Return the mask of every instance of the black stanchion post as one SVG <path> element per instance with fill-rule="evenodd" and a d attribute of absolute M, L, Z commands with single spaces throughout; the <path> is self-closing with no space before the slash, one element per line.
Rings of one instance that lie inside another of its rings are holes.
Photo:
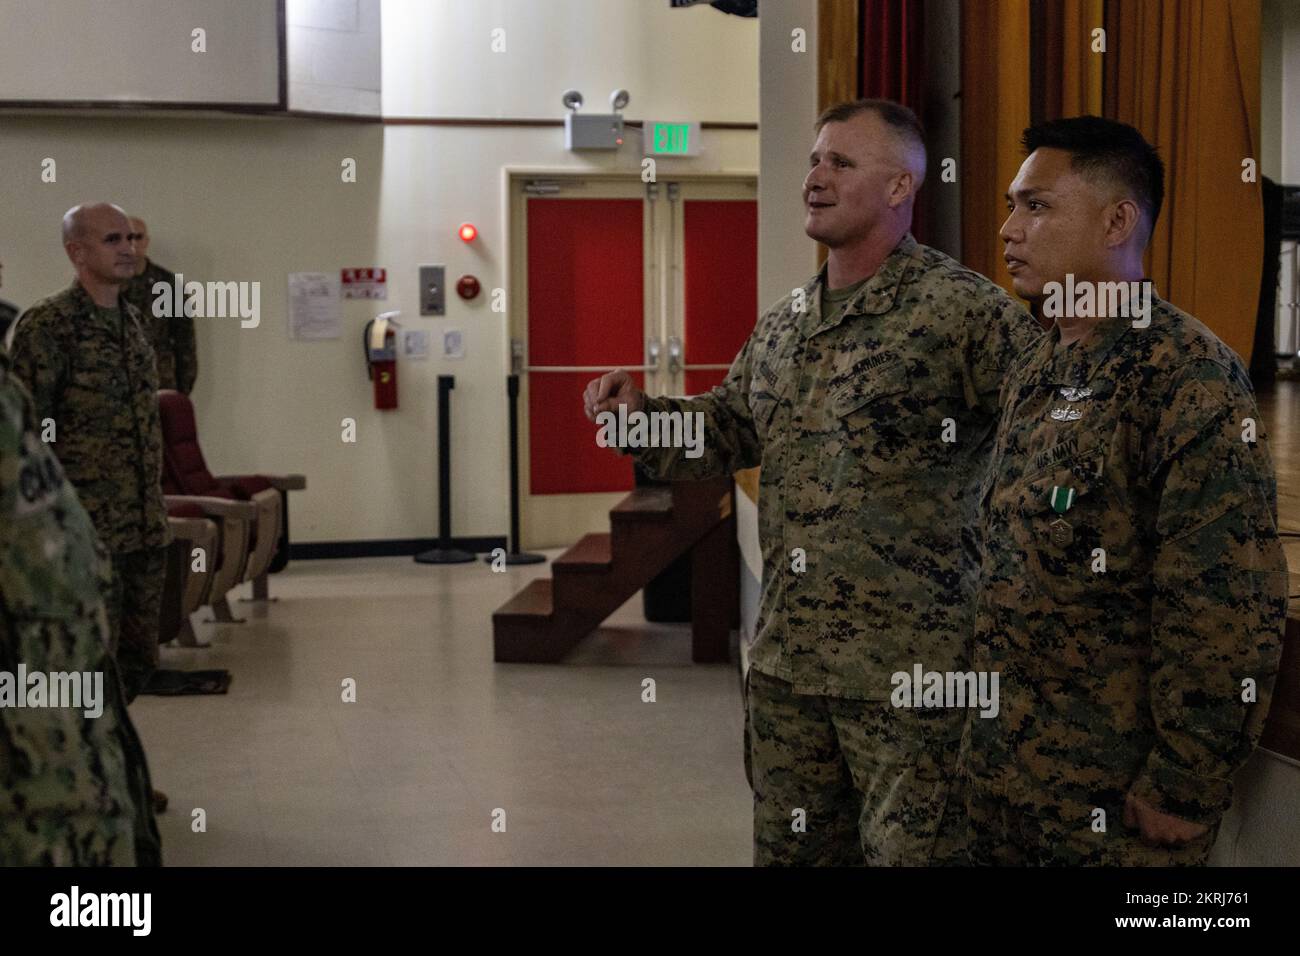
<path fill-rule="evenodd" d="M 520 523 L 518 469 L 518 425 L 517 402 L 519 394 L 519 375 L 511 374 L 507 379 L 509 458 L 510 549 L 505 558 L 506 565 L 541 563 L 546 560 L 545 555 L 520 551 Z M 490 563 L 493 559 L 490 554 L 485 560 Z"/>
<path fill-rule="evenodd" d="M 439 375 L 438 380 L 438 424 L 439 438 L 438 459 L 439 481 L 439 546 L 415 555 L 414 560 L 419 563 L 441 564 L 448 563 L 466 563 L 474 560 L 474 554 L 453 547 L 451 533 L 450 420 L 450 392 L 454 387 L 454 376 Z"/>

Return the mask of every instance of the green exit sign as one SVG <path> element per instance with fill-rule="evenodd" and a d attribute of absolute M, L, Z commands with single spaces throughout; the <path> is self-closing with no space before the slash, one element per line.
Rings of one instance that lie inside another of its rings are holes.
<path fill-rule="evenodd" d="M 647 121 L 642 128 L 645 134 L 645 156 L 695 156 L 700 154 L 700 123 L 680 122 Z"/>

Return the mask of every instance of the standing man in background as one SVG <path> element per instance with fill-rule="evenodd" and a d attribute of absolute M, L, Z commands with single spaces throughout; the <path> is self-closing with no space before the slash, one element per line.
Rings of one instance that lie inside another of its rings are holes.
<path fill-rule="evenodd" d="M 153 349 L 138 312 L 123 298 L 122 288 L 135 272 L 137 262 L 125 213 L 115 205 L 100 203 L 75 207 L 64 215 L 62 230 L 65 251 L 76 269 L 76 280 L 65 290 L 38 302 L 21 315 L 9 332 L 13 373 L 30 389 L 38 421 L 50 429 L 50 443 L 112 557 L 112 584 L 106 596 L 111 642 L 128 703 L 142 691 L 158 662 L 159 621 L 166 549 L 172 539 L 161 489 L 162 439 L 157 397 L 158 385 Z M 158 806 L 165 806 L 165 798 L 158 794 Z"/>
<path fill-rule="evenodd" d="M 197 351 L 194 319 L 183 312 L 173 317 L 160 317 L 155 314 L 153 304 L 156 298 L 154 287 L 156 283 L 164 283 L 168 289 L 172 289 L 176 278 L 173 273 L 150 260 L 147 255 L 150 239 L 147 223 L 133 216 L 130 220 L 136 255 L 135 273 L 124 289 L 124 296 L 141 314 L 156 355 L 159 383 L 159 388 L 177 390 L 188 395 L 192 391 L 197 375 Z"/>
<path fill-rule="evenodd" d="M 806 234 L 830 248 L 821 273 L 763 313 L 722 384 L 703 396 L 648 398 L 621 369 L 590 382 L 583 397 L 587 416 L 627 410 L 703 415 L 703 455 L 687 459 L 680 448 L 633 450 L 652 475 L 701 480 L 761 464 L 759 518 L 763 565 L 761 609 L 748 678 L 749 765 L 754 793 L 754 864 L 925 865 L 960 861 L 943 820 L 966 711 L 951 706 L 927 710 L 891 703 L 897 673 L 965 671 L 972 629 L 979 544 L 975 533 L 978 491 L 991 452 L 1000 382 L 1013 359 L 1040 334 L 1031 317 L 995 284 L 909 235 L 914 201 L 927 169 L 922 133 L 913 112 L 891 101 L 864 100 L 833 107 L 819 117 L 804 188 Z"/>

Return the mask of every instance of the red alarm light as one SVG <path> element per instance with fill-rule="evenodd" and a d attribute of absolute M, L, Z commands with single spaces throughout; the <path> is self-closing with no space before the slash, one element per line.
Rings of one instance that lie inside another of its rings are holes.
<path fill-rule="evenodd" d="M 459 238 L 463 241 L 468 243 L 474 240 L 477 236 L 477 229 L 473 224 L 467 222 L 460 225 L 458 232 Z"/>

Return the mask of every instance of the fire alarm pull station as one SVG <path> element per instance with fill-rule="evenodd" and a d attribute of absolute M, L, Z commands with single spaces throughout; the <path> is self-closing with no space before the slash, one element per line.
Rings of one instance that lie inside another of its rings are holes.
<path fill-rule="evenodd" d="M 441 316 L 446 314 L 445 307 L 445 266 L 423 266 L 419 268 L 420 294 L 420 314 L 427 316 Z"/>

